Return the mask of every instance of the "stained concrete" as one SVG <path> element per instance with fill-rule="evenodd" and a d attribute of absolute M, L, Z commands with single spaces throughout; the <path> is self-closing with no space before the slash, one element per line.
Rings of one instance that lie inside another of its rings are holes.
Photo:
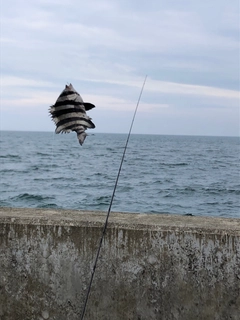
<path fill-rule="evenodd" d="M 188 320 L 208 320 L 240 319 L 240 219 L 213 218 L 173 215 L 111 213 L 107 232 L 105 236 L 96 271 L 85 317 L 86 320 L 120 319 L 127 320 L 159 319 L 168 320 L 177 319 Z M 79 320 L 104 222 L 106 216 L 105 212 L 54 210 L 36 209 L 0 208 L 0 320 L 41 320 L 45 319 L 68 320 Z"/>

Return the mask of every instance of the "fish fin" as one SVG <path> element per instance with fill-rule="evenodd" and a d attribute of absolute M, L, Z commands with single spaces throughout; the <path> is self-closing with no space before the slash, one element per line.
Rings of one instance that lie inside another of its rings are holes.
<path fill-rule="evenodd" d="M 95 108 L 95 105 L 92 104 L 87 102 L 85 102 L 83 103 L 86 111 L 91 110 L 93 108 Z"/>
<path fill-rule="evenodd" d="M 77 133 L 77 137 L 81 146 L 82 146 L 87 135 L 84 131 Z"/>

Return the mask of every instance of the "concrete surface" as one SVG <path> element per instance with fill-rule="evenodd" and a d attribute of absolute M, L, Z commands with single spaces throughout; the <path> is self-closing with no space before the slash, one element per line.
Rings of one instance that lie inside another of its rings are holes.
<path fill-rule="evenodd" d="M 107 231 L 98 263 L 89 300 L 85 320 L 117 319 L 130 320 L 157 319 L 208 320 L 240 319 L 240 219 L 212 218 L 190 216 L 122 213 L 111 213 Z M 81 312 L 104 222 L 107 213 L 86 211 L 4 208 L 0 208 L 0 320 L 41 320 L 45 319 L 68 320 L 80 319 Z"/>

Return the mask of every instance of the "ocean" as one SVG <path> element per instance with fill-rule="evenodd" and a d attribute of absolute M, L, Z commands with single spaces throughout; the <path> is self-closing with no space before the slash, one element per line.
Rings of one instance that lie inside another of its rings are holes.
<path fill-rule="evenodd" d="M 240 217 L 240 142 L 238 137 L 175 136 L 165 135 L 149 135 L 131 134 L 111 211 L 143 213 L 152 213 L 189 214 L 203 216 Z M 82 148 L 79 144 L 75 133 L 57 135 L 50 132 L 24 132 L 0 131 L 0 206 L 13 207 L 95 210 L 107 211 L 109 206 L 126 141 L 128 134 L 106 134 L 100 133 L 90 134 L 86 139 Z"/>

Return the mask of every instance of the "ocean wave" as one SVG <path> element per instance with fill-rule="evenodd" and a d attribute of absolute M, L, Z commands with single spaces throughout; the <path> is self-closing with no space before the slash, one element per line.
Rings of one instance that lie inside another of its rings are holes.
<path fill-rule="evenodd" d="M 202 190 L 209 194 L 213 194 L 217 195 L 224 194 L 229 194 L 227 193 L 231 194 L 240 195 L 240 189 L 224 188 L 218 188 L 204 187 L 206 188 L 202 188 Z"/>
<path fill-rule="evenodd" d="M 29 174 L 29 171 L 26 169 L 16 169 L 18 168 L 4 169 L 4 168 L 0 170 L 1 175 L 2 174 L 6 174 L 11 173 L 12 177 L 13 175 L 22 174 Z"/>
<path fill-rule="evenodd" d="M 97 204 L 101 205 L 104 204 L 109 204 L 110 200 L 111 200 L 111 196 L 109 195 L 107 196 L 102 196 L 95 198 L 95 202 L 96 200 Z"/>
<path fill-rule="evenodd" d="M 9 154 L 5 154 L 7 155 L 0 155 L 0 159 L 7 159 L 11 160 L 12 159 L 17 160 L 21 160 L 21 156 L 17 155 Z"/>
<path fill-rule="evenodd" d="M 22 200 L 26 201 L 24 200 L 31 201 L 42 201 L 55 199 L 54 197 L 48 196 L 44 196 L 39 194 L 35 194 L 23 193 L 24 194 L 20 194 L 10 198 L 13 201 Z"/>
<path fill-rule="evenodd" d="M 162 162 L 158 164 L 162 166 L 173 167 L 184 166 L 188 166 L 189 164 L 190 163 L 182 162 L 177 163 L 179 162 L 174 163 Z"/>
<path fill-rule="evenodd" d="M 36 156 L 45 157 L 50 158 L 51 155 L 48 153 L 40 152 L 36 152 Z"/>

